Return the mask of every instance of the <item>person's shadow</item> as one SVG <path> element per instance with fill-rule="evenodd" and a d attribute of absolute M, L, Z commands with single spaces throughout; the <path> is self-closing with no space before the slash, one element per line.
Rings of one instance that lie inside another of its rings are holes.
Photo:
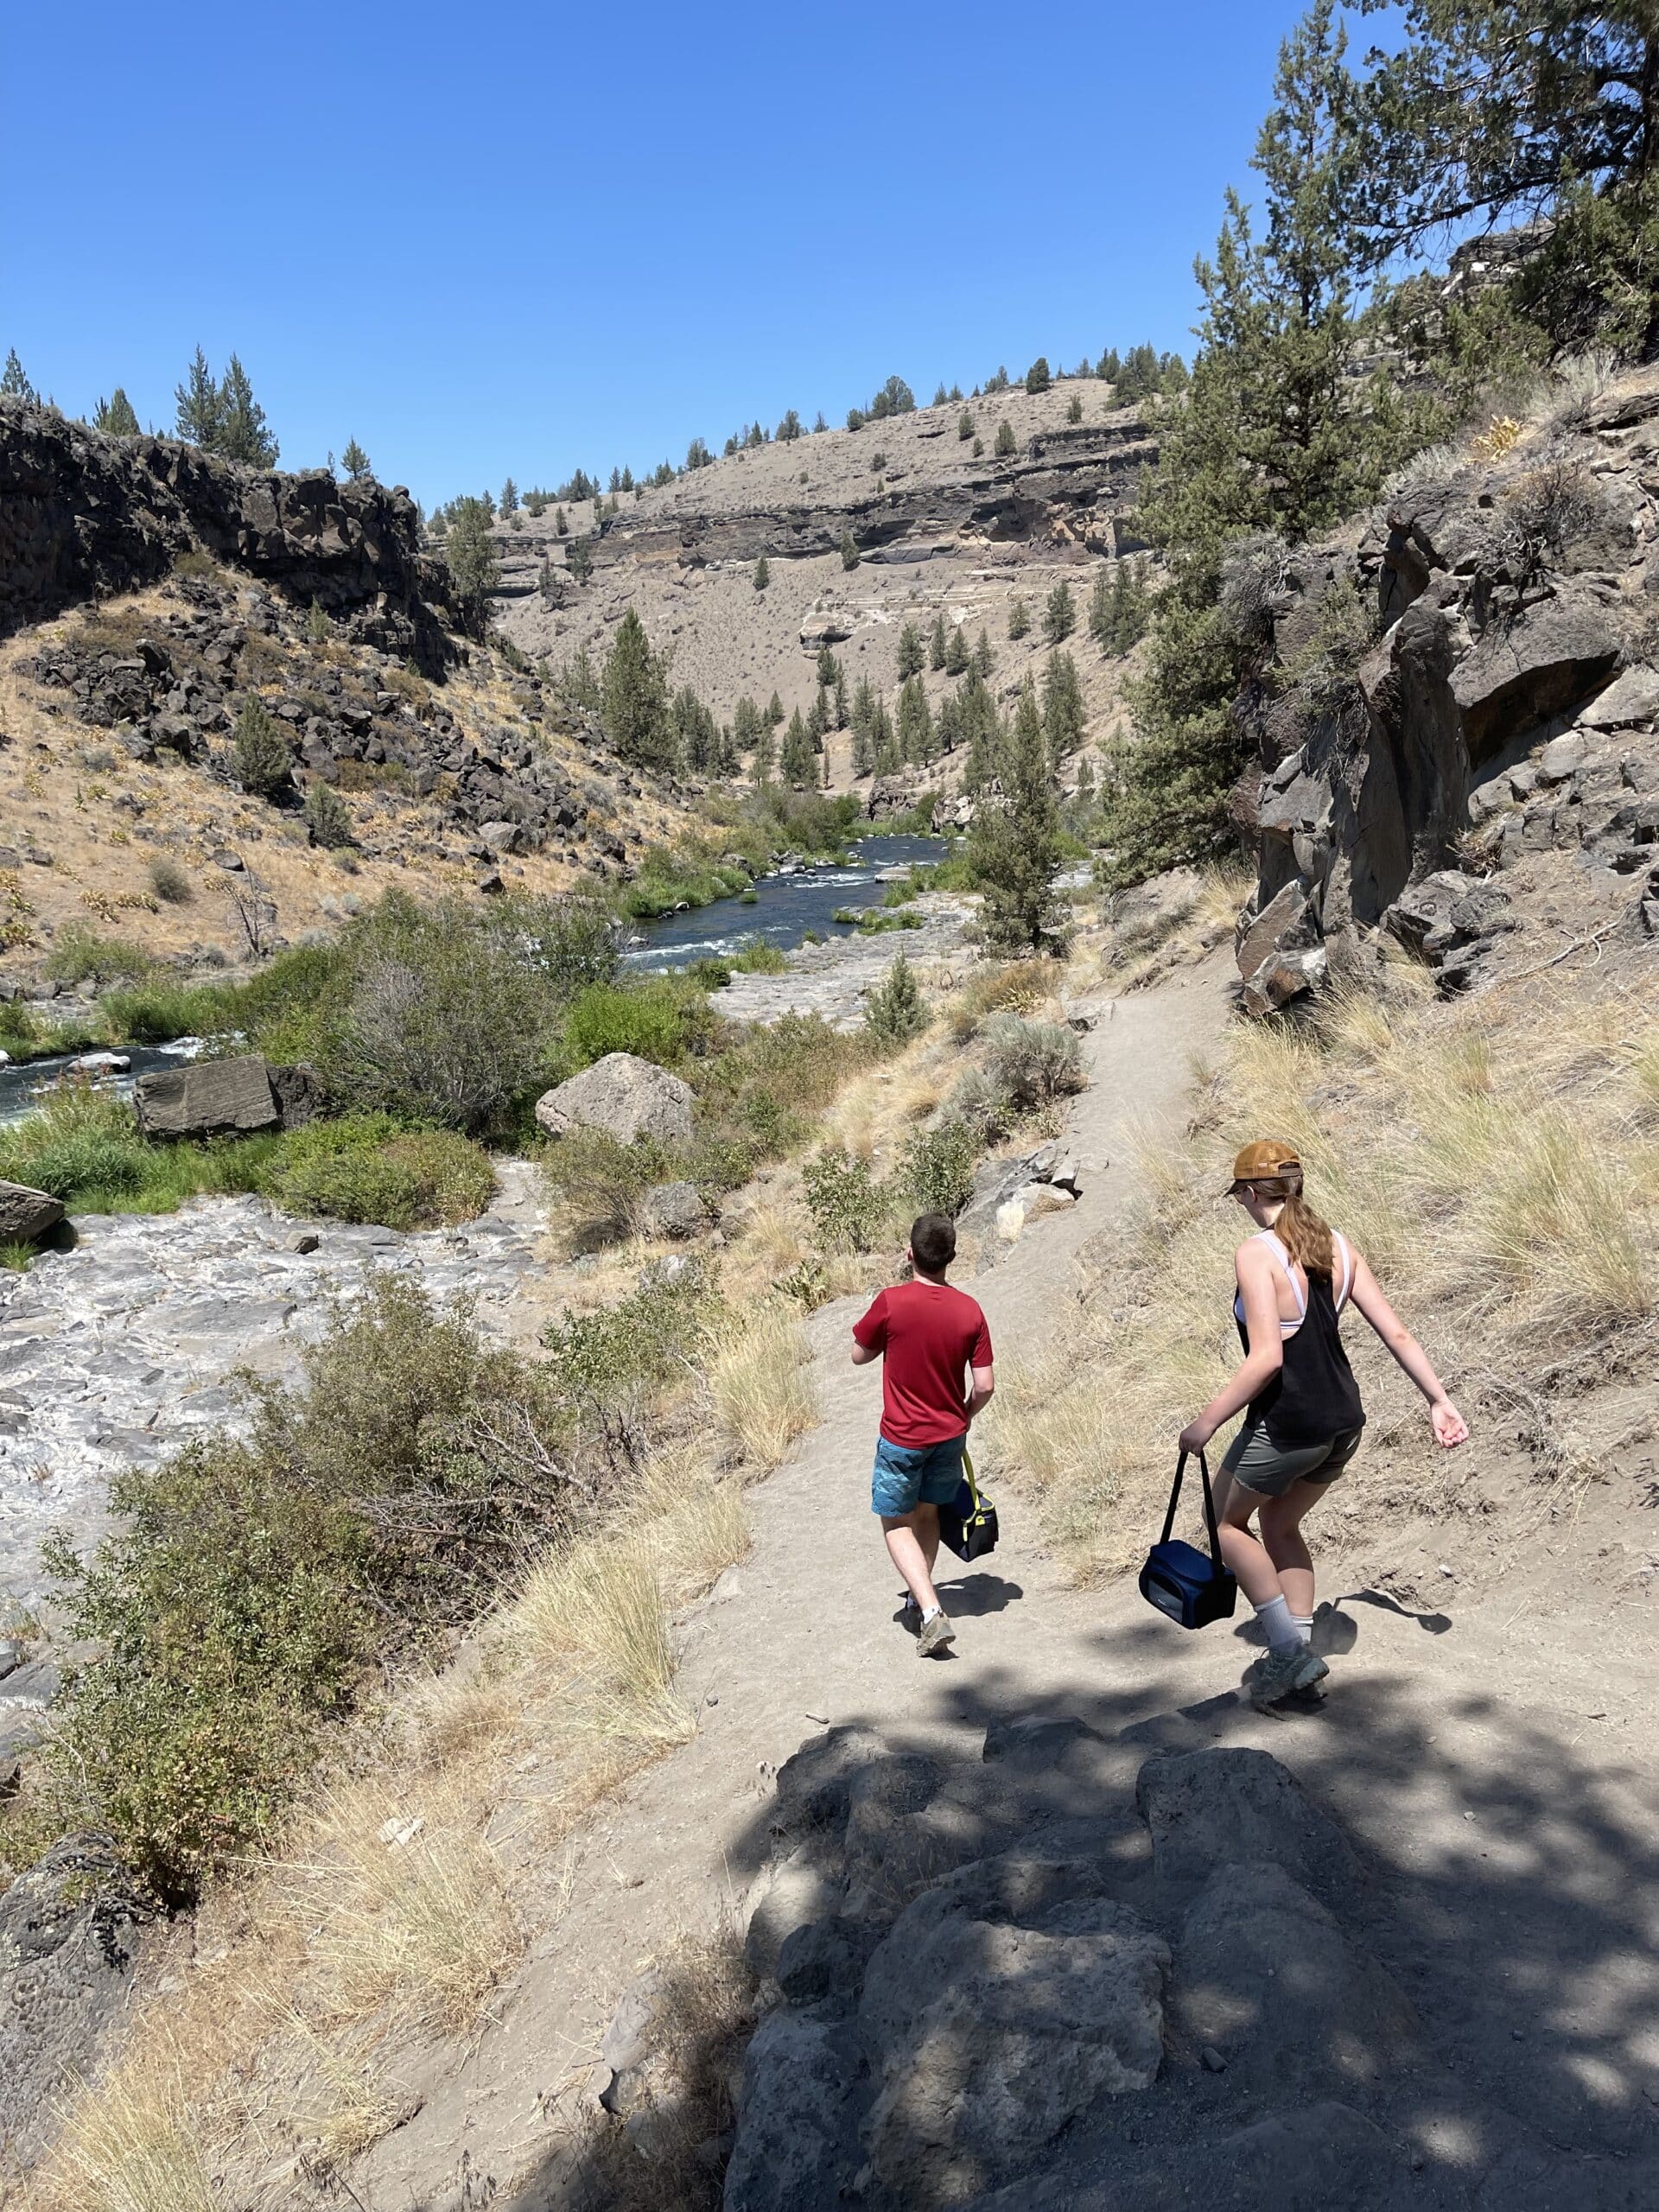
<path fill-rule="evenodd" d="M 1343 1656 L 1353 1650 L 1359 1638 L 1359 1623 L 1344 1607 L 1357 1604 L 1369 1605 L 1414 1622 L 1424 1631 L 1439 1637 L 1452 1628 L 1452 1618 L 1445 1613 L 1413 1611 L 1383 1592 L 1368 1587 L 1320 1604 L 1315 1611 L 1311 1646 L 1321 1657 Z M 1238 1640 L 1255 1646 L 1265 1646 L 1267 1637 L 1253 1615 L 1238 1623 L 1232 1632 Z"/>
<path fill-rule="evenodd" d="M 1000 1575 L 982 1571 L 971 1573 L 953 1582 L 935 1580 L 944 1607 L 952 1618 L 970 1618 L 998 1612 L 1023 1598 L 1023 1586 Z M 902 1624 L 905 1617 L 902 1605 L 893 1611 L 893 1621 Z"/>

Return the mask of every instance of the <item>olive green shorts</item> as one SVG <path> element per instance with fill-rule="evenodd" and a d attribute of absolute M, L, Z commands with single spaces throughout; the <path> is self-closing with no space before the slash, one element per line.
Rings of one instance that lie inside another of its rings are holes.
<path fill-rule="evenodd" d="M 1220 1471 L 1230 1475 L 1238 1486 L 1265 1498 L 1279 1498 L 1299 1479 L 1322 1484 L 1335 1481 L 1344 1471 L 1357 1448 L 1363 1432 L 1358 1429 L 1341 1433 L 1328 1440 L 1306 1446 L 1283 1446 L 1274 1444 L 1262 1424 L 1247 1421 L 1232 1440 L 1223 1460 Z"/>

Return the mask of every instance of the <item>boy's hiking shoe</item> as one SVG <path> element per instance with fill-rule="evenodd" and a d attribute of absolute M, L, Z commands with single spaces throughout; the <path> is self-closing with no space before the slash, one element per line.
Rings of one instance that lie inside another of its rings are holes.
<path fill-rule="evenodd" d="M 907 1592 L 901 1593 L 901 1610 L 897 1617 L 899 1625 L 912 1637 L 919 1634 L 922 1624 L 921 1609 L 913 1596 Z"/>
<path fill-rule="evenodd" d="M 1275 1703 L 1294 1692 L 1308 1689 L 1325 1677 L 1329 1671 L 1325 1661 L 1307 1646 L 1300 1644 L 1271 1649 L 1247 1670 L 1243 1683 L 1251 1703 L 1261 1709 Z"/>
<path fill-rule="evenodd" d="M 919 1627 L 918 1640 L 918 1652 L 919 1656 L 925 1657 L 955 1643 L 955 1630 L 942 1608 L 930 1616 Z"/>

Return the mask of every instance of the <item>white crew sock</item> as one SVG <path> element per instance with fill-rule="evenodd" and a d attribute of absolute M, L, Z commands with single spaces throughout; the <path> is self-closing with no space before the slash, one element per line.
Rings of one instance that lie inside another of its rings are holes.
<path fill-rule="evenodd" d="M 1300 1642 L 1305 1645 L 1310 1644 L 1313 1623 L 1313 1615 L 1302 1616 L 1293 1614 L 1289 1617 L 1298 1633 Z"/>
<path fill-rule="evenodd" d="M 923 1623 L 924 1626 L 929 1621 L 941 1613 L 942 1606 L 937 1605 L 925 1610 L 923 1614 Z"/>
<path fill-rule="evenodd" d="M 1256 1618 L 1262 1626 L 1271 1650 L 1298 1647 L 1302 1640 L 1290 1614 L 1285 1599 L 1281 1595 L 1263 1605 L 1254 1607 Z"/>

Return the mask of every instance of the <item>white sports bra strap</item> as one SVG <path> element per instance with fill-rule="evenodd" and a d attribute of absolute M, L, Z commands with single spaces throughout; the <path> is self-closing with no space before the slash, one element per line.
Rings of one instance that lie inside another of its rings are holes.
<path fill-rule="evenodd" d="M 1347 1302 L 1352 1288 L 1353 1268 L 1351 1253 L 1346 1241 L 1340 1233 L 1332 1231 L 1334 1241 L 1341 1257 L 1342 1268 L 1340 1285 L 1335 1303 L 1335 1310 L 1339 1314 Z"/>
<path fill-rule="evenodd" d="M 1274 1232 L 1269 1230 L 1260 1232 L 1260 1241 L 1266 1241 L 1289 1283 L 1297 1303 L 1299 1319 L 1306 1319 L 1306 1300 L 1285 1249 Z"/>

